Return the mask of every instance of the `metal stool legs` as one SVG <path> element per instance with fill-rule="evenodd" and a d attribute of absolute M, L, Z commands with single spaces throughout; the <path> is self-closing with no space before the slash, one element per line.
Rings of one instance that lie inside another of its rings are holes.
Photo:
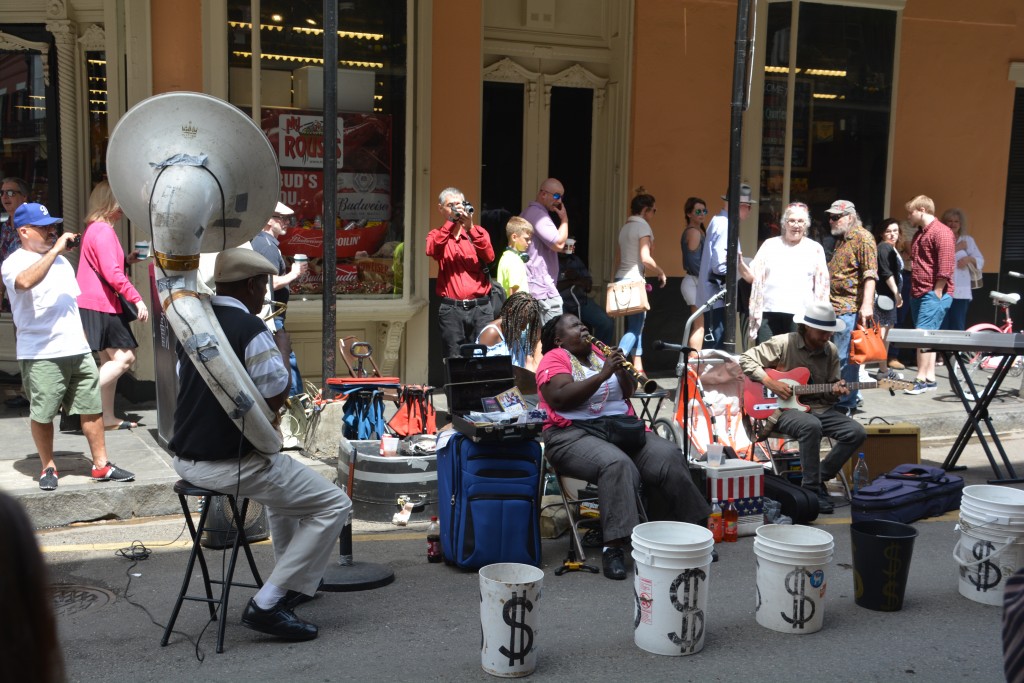
<path fill-rule="evenodd" d="M 208 603 L 211 621 L 219 619 L 216 652 L 222 653 L 230 588 L 234 586 L 260 589 L 263 584 L 245 534 L 245 516 L 248 510 L 249 500 L 245 497 L 240 511 L 237 506 L 235 498 L 230 495 L 197 487 L 180 480 L 174 487 L 180 502 L 192 542 L 192 547 L 186 567 L 186 571 L 173 609 L 161 640 L 161 646 L 166 646 L 184 600 Z M 201 543 L 210 509 L 208 502 L 204 504 L 197 525 L 193 523 L 186 496 L 204 496 L 208 498 L 220 495 L 226 496 L 235 523 L 233 529 L 235 536 L 228 565 L 222 579 L 211 579 Z M 233 577 L 239 550 L 244 550 L 255 583 L 234 582 Z M 202 572 L 205 595 L 189 595 L 188 591 L 197 558 Z M 211 584 L 221 584 L 220 596 L 214 598 Z"/>

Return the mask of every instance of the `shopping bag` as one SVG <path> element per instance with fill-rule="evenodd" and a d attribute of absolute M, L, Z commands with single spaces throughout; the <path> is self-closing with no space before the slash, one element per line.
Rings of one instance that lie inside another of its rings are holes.
<path fill-rule="evenodd" d="M 849 362 L 853 364 L 864 364 L 870 362 L 887 360 L 887 354 L 880 326 L 873 321 L 868 327 L 858 324 L 856 328 L 851 331 Z"/>
<path fill-rule="evenodd" d="M 608 283 L 606 293 L 606 313 L 611 317 L 619 317 L 642 312 L 650 310 L 646 288 L 646 281 L 623 281 Z"/>

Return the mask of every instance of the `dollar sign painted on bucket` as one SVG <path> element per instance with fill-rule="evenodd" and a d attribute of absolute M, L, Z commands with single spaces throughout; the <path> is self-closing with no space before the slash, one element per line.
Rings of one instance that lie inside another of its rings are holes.
<path fill-rule="evenodd" d="M 896 611 L 900 609 L 902 601 L 899 589 L 899 576 L 903 566 L 903 562 L 900 558 L 900 546 L 896 543 L 891 543 L 884 549 L 884 555 L 888 563 L 882 574 L 889 578 L 882 587 L 883 600 L 881 606 L 884 611 Z"/>
<path fill-rule="evenodd" d="M 979 593 L 989 591 L 999 586 L 1002 578 L 1002 573 L 998 566 L 987 559 L 992 555 L 995 548 L 991 542 L 985 541 L 978 541 L 973 546 L 972 553 L 975 560 L 985 560 L 977 564 L 973 574 L 967 577 L 970 582 Z M 968 570 L 961 568 L 962 573 Z"/>
<path fill-rule="evenodd" d="M 802 567 L 799 567 L 788 573 L 785 579 L 786 592 L 793 596 L 792 616 L 780 611 L 782 619 L 791 624 L 794 629 L 803 629 L 814 616 L 816 609 L 815 601 L 806 595 L 807 585 L 813 581 L 814 575 Z"/>
<path fill-rule="evenodd" d="M 682 615 L 679 631 L 667 634 L 669 639 L 676 645 L 680 646 L 680 652 L 686 654 L 696 652 L 703 638 L 704 632 L 704 612 L 698 606 L 699 590 L 701 582 L 705 580 L 707 575 L 702 568 L 685 569 L 670 585 L 669 595 L 671 603 Z M 678 596 L 680 586 L 683 586 L 683 598 L 681 603 Z"/>
<path fill-rule="evenodd" d="M 521 596 L 516 592 L 512 592 L 512 598 L 506 601 L 503 610 L 503 621 L 510 626 L 509 647 L 501 646 L 498 651 L 509 659 L 509 666 L 514 666 L 517 662 L 522 665 L 533 647 L 534 636 L 532 629 L 526 623 L 526 613 L 532 611 L 534 605 L 526 596 L 525 589 Z"/>

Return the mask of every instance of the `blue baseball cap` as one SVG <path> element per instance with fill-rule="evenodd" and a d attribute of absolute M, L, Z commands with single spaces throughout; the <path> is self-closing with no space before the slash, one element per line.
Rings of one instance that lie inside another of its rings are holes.
<path fill-rule="evenodd" d="M 17 208 L 14 215 L 14 227 L 19 228 L 26 225 L 40 226 L 41 227 L 64 222 L 62 218 L 50 216 L 46 207 L 37 203 L 25 203 Z"/>

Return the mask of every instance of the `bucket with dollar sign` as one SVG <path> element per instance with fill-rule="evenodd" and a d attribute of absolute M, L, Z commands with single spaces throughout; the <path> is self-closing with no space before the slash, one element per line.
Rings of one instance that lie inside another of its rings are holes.
<path fill-rule="evenodd" d="M 1005 583 L 1019 568 L 1024 567 L 1024 491 L 991 485 L 975 485 L 964 488 L 958 526 L 961 533 L 954 551 L 954 557 L 959 567 L 958 589 L 961 595 L 981 604 L 1002 606 Z"/>
<path fill-rule="evenodd" d="M 914 543 L 918 533 L 914 527 L 898 522 L 881 520 L 855 522 L 850 526 L 853 561 L 854 595 L 856 604 L 867 609 L 889 612 L 898 611 L 902 608 Z"/>
<path fill-rule="evenodd" d="M 631 538 L 635 565 L 634 588 L 634 641 L 637 646 L 651 653 L 675 656 L 695 654 L 703 649 L 706 634 L 710 568 L 714 543 L 711 531 L 702 526 L 672 521 L 659 521 L 641 524 L 635 527 Z"/>
<path fill-rule="evenodd" d="M 537 661 L 538 607 L 544 574 L 541 569 L 529 565 L 514 563 L 497 563 L 479 569 L 480 597 L 480 611 L 482 638 L 481 649 L 481 664 L 485 672 L 499 677 L 520 677 L 529 675 L 535 670 Z"/>
<path fill-rule="evenodd" d="M 757 530 L 753 546 L 756 568 L 755 605 L 755 617 L 758 624 L 775 631 L 790 634 L 807 634 L 819 631 L 823 627 L 827 583 L 826 570 L 833 557 L 834 541 L 832 535 L 820 529 L 799 525 L 764 525 Z"/>

